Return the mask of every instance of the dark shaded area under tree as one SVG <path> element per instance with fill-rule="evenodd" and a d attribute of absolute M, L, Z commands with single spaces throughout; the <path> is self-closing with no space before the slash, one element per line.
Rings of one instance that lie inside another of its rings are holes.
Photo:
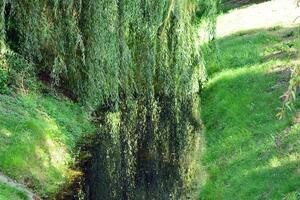
<path fill-rule="evenodd" d="M 249 6 L 249 5 L 261 3 L 266 2 L 271 0 L 221 0 L 221 7 L 223 11 L 223 12 L 227 12 L 233 9 L 240 8 L 245 6 Z"/>

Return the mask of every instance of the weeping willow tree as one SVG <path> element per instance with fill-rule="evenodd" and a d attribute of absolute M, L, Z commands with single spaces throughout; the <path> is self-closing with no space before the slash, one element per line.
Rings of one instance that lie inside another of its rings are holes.
<path fill-rule="evenodd" d="M 86 45 L 86 61 L 89 70 L 88 74 L 94 74 L 87 84 L 101 89 L 86 95 L 91 100 L 91 105 L 98 105 L 96 116 L 99 126 L 99 137 L 100 144 L 96 148 L 89 179 L 90 183 L 90 198 L 117 199 L 130 199 L 135 198 L 142 199 L 157 198 L 168 199 L 171 193 L 176 200 L 181 193 L 173 190 L 184 187 L 189 178 L 190 164 L 193 160 L 193 154 L 197 145 L 198 119 L 197 94 L 199 90 L 199 80 L 201 73 L 199 66 L 199 54 L 195 45 L 195 27 L 191 26 L 194 16 L 195 2 L 187 1 L 166 1 L 154 2 L 122 0 L 117 2 L 103 1 L 83 4 L 86 13 L 82 23 L 86 25 L 83 32 Z M 156 190 L 159 196 L 146 196 L 154 195 Z M 94 173 L 102 169 L 103 173 Z M 111 184 L 108 191 L 106 185 Z M 164 190 L 166 196 L 161 195 Z M 98 27 L 95 31 L 94 27 Z"/>
<path fill-rule="evenodd" d="M 192 183 L 199 138 L 200 124 L 198 96 L 204 71 L 199 53 L 196 22 L 202 14 L 194 15 L 202 1 L 190 0 L 163 0 L 159 1 L 131 0 L 30 0 L 27 1 L 4 0 L 1 4 L 1 36 L 5 41 L 5 45 L 34 65 L 34 72 L 39 78 L 58 90 L 63 92 L 74 100 L 82 103 L 91 111 L 94 121 L 98 128 L 97 134 L 91 140 L 93 144 L 88 150 L 93 155 L 85 167 L 85 183 L 86 199 L 181 199 Z M 213 9 L 216 4 L 210 3 L 205 9 Z"/>

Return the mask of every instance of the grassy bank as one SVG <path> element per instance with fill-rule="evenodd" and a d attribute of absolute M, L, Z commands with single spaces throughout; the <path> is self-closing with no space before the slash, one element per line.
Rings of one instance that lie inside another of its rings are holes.
<path fill-rule="evenodd" d="M 0 183 L 0 200 L 27 200 L 27 198 L 26 194 L 22 192 L 15 188 L 9 186 L 5 184 Z"/>
<path fill-rule="evenodd" d="M 93 127 L 88 121 L 87 115 L 81 107 L 63 98 L 56 98 L 35 93 L 24 95 L 18 95 L 14 96 L 0 95 L 0 170 L 6 175 L 14 179 L 32 189 L 42 196 L 47 196 L 51 199 L 58 191 L 62 185 L 66 185 L 79 174 L 71 168 L 75 160 L 76 153 L 76 143 L 85 135 L 93 132 Z M 0 195 L 13 195 L 15 192 L 2 185 L 0 188 Z M 5 199 L 15 199 L 8 196 Z"/>
<path fill-rule="evenodd" d="M 296 115 L 298 106 L 294 112 L 290 112 L 283 120 L 277 120 L 276 115 L 282 104 L 280 97 L 287 88 L 290 74 L 290 67 L 296 64 L 296 29 L 286 29 L 274 28 L 269 30 L 259 30 L 241 33 L 219 39 L 217 43 L 219 51 L 214 57 L 209 50 L 205 52 L 209 74 L 211 78 L 205 87 L 202 97 L 202 116 L 205 126 L 205 136 L 207 149 L 202 161 L 206 167 L 209 175 L 200 193 L 201 199 L 213 200 L 224 199 L 228 200 L 239 199 L 286 199 L 295 200 L 300 198 L 300 144 L 299 140 L 300 128 Z"/>

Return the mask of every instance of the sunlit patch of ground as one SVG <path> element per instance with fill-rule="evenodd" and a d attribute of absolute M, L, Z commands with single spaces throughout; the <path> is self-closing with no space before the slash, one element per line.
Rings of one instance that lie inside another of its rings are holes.
<path fill-rule="evenodd" d="M 237 32 L 250 30 L 255 29 L 269 28 L 277 26 L 284 27 L 290 27 L 295 26 L 300 23 L 300 7 L 297 7 L 297 4 L 295 0 L 275 0 L 257 4 L 251 5 L 247 7 L 235 9 L 230 11 L 230 12 L 219 17 L 217 23 L 217 37 L 223 37 Z"/>
<path fill-rule="evenodd" d="M 61 186 L 70 183 L 74 177 L 81 174 L 71 169 L 76 151 L 76 143 L 85 135 L 93 132 L 93 128 L 87 120 L 87 116 L 83 109 L 73 103 L 61 98 L 60 101 L 51 97 L 45 97 L 34 93 L 26 95 L 19 95 L 16 97 L 12 97 L 4 95 L 0 95 L 0 172 L 33 190 L 40 195 L 49 197 L 49 199 L 53 199 Z M 11 193 L 15 191 L 0 187 L 0 194 L 4 190 Z"/>

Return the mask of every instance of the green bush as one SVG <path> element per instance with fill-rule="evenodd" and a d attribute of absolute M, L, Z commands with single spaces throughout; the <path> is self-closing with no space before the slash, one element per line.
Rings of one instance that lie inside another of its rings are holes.
<path fill-rule="evenodd" d="M 4 62 L 3 64 L 0 60 L 0 94 L 4 94 L 8 93 L 9 90 L 8 85 L 8 78 L 9 80 L 8 76 L 9 78 L 8 74 L 8 70 L 4 68 Z"/>
<path fill-rule="evenodd" d="M 13 88 L 18 91 L 25 91 L 29 89 L 34 89 L 36 86 L 36 81 L 34 73 L 34 66 L 26 60 L 20 55 L 11 51 L 6 54 L 6 59 L 9 70 L 8 71 L 8 81 L 9 85 Z"/>
<path fill-rule="evenodd" d="M 0 94 L 8 94 L 8 93 L 13 91 L 15 92 L 19 91 L 24 92 L 28 91 L 30 89 L 32 90 L 36 88 L 37 82 L 35 77 L 34 66 L 23 58 L 22 56 L 10 50 L 7 50 L 4 54 L 0 54 Z"/>

